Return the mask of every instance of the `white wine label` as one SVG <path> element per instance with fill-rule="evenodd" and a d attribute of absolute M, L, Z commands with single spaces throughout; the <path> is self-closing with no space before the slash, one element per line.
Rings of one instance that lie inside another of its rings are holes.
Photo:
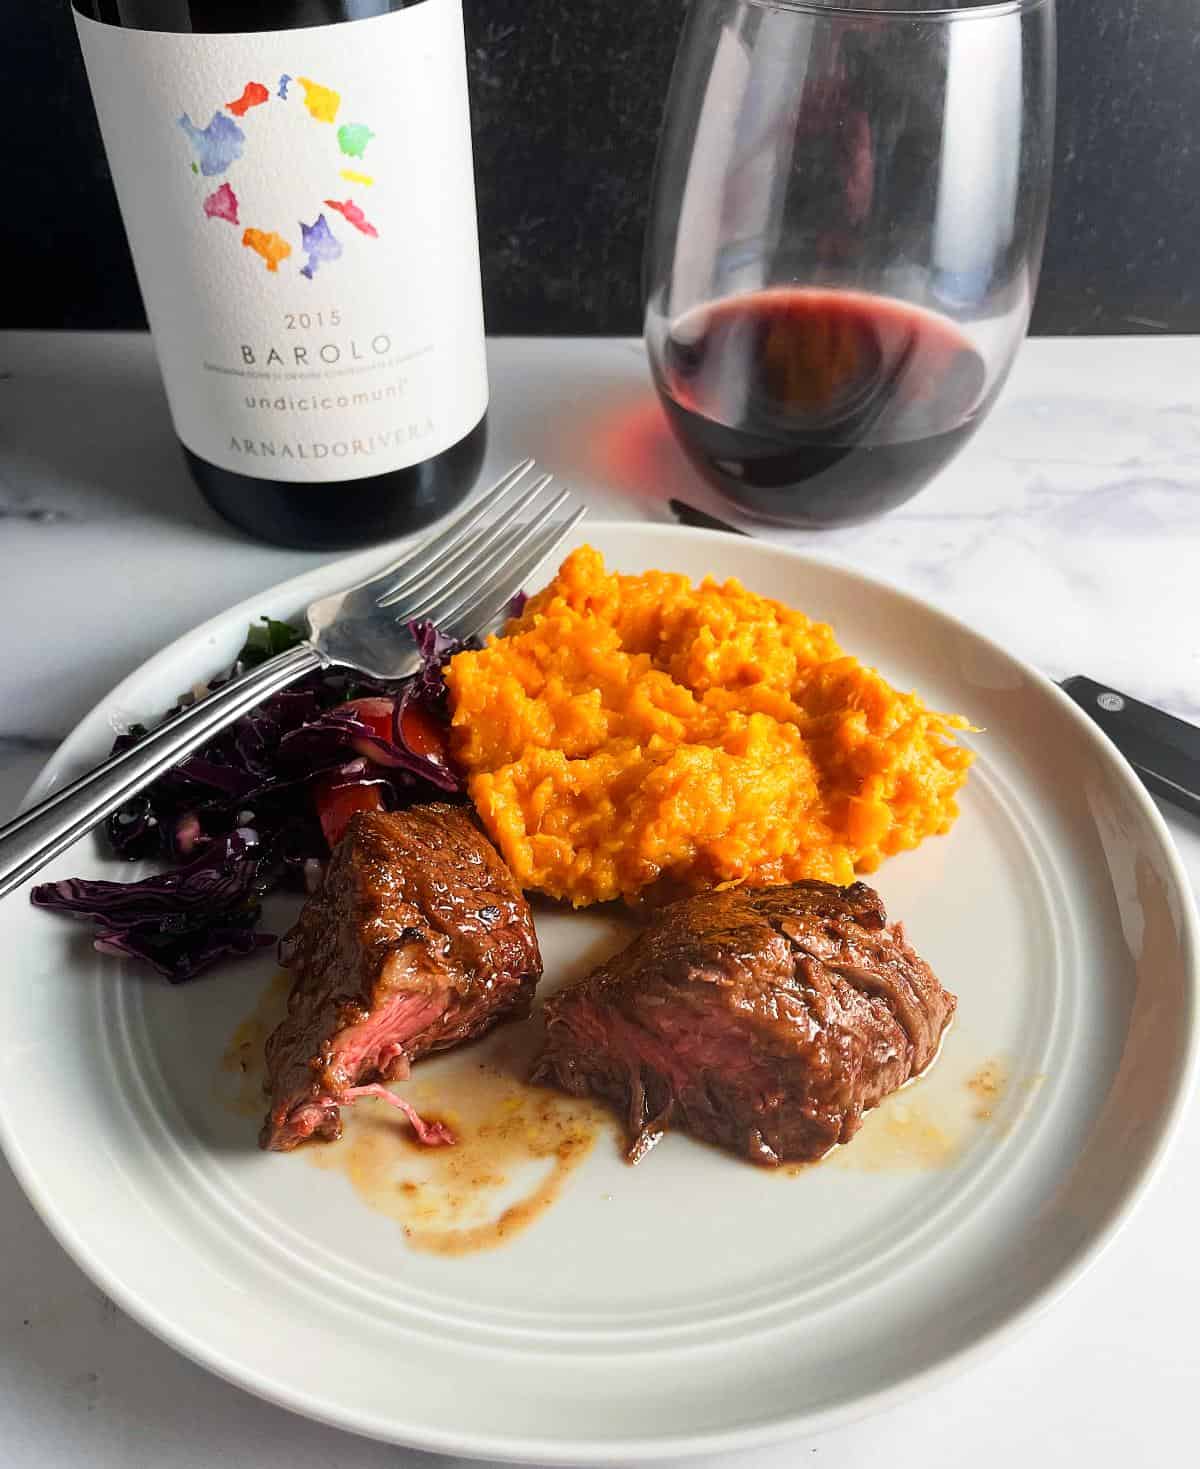
<path fill-rule="evenodd" d="M 354 22 L 274 32 L 208 35 L 137 31 L 76 18 L 97 111 L 178 435 L 201 459 L 252 477 L 301 482 L 341 481 L 387 472 L 430 458 L 463 438 L 487 410 L 487 382 L 461 0 L 427 0 L 411 8 Z"/>

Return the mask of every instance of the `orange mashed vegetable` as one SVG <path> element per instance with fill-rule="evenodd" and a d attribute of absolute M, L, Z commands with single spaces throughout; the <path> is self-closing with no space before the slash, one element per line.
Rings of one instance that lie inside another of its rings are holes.
<path fill-rule="evenodd" d="M 612 575 L 595 549 L 583 546 L 566 559 L 554 580 L 484 650 L 459 653 L 448 666 L 452 752 L 467 773 L 470 797 L 521 886 L 581 905 L 618 898 L 633 900 L 658 883 L 662 894 L 746 880 L 760 885 L 815 877 L 841 884 L 952 825 L 972 754 L 955 743 L 953 731 L 970 727 L 962 717 L 938 714 L 841 651 L 830 628 L 732 581 L 693 585 L 682 575 L 653 571 L 638 575 Z"/>

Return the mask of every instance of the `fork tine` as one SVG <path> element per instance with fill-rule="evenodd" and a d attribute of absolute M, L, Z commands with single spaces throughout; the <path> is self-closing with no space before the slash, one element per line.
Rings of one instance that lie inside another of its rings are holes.
<path fill-rule="evenodd" d="M 465 610 L 460 617 L 443 628 L 453 638 L 464 641 L 484 631 L 499 615 L 523 583 L 563 541 L 587 513 L 586 507 L 580 506 L 565 520 L 554 523 L 531 544 L 521 558 L 495 579 L 493 587 L 482 593 L 475 605 Z"/>
<path fill-rule="evenodd" d="M 481 532 L 471 547 L 472 554 L 460 575 L 478 574 L 488 557 L 496 557 L 508 550 L 527 522 L 511 522 L 506 514 L 504 524 L 495 524 L 487 528 L 486 533 Z M 399 614 L 408 620 L 432 620 L 431 611 L 435 611 L 462 583 L 449 576 L 414 600 L 404 599 L 403 606 L 399 608 Z"/>
<path fill-rule="evenodd" d="M 405 615 L 409 619 L 419 616 L 426 605 L 443 594 L 460 567 L 469 567 L 496 536 L 498 525 L 494 519 L 460 540 L 447 555 L 428 568 L 424 574 L 408 581 L 377 599 L 377 605 L 384 609 L 403 601 Z M 503 525 L 510 526 L 552 481 L 553 475 L 545 474 L 514 504 L 504 508 Z"/>
<path fill-rule="evenodd" d="M 491 535 L 500 516 L 507 524 L 526 505 L 537 492 L 551 481 L 552 476 L 544 475 L 514 504 L 506 503 L 516 486 L 516 481 L 498 495 L 490 498 L 482 513 L 472 517 L 472 522 L 459 526 L 460 534 L 453 538 L 443 554 L 409 571 L 408 575 L 375 600 L 378 607 L 385 608 L 401 602 L 406 606 L 421 598 L 438 595 L 456 568 L 469 563 L 477 553 L 478 546 Z"/>
<path fill-rule="evenodd" d="M 546 524 L 570 500 L 569 491 L 561 490 L 549 503 L 540 507 L 518 528 L 514 537 L 512 525 L 497 526 L 494 540 L 479 557 L 476 566 L 468 576 L 446 586 L 443 597 L 423 607 L 422 617 L 440 626 L 467 611 L 475 604 L 481 593 L 487 590 Z"/>
<path fill-rule="evenodd" d="M 463 574 L 471 573 L 480 574 L 511 550 L 529 521 L 522 520 L 515 524 L 511 523 L 492 527 L 492 534 L 483 548 L 483 552 Z M 433 589 L 433 594 L 412 605 L 405 604 L 400 613 L 409 621 L 433 621 L 441 606 L 464 583 L 460 581 Z"/>
<path fill-rule="evenodd" d="M 523 535 L 532 521 L 542 521 L 547 513 L 547 502 L 538 503 L 538 496 L 526 495 L 522 502 L 528 513 L 526 520 L 515 523 L 508 515 L 493 520 L 479 533 L 472 547 L 473 557 L 471 565 L 457 578 L 451 577 L 440 579 L 439 584 L 414 602 L 405 601 L 403 611 L 408 619 L 416 617 L 437 623 L 467 605 L 473 587 L 482 584 L 498 564 L 498 558 L 518 551 L 517 538 Z M 560 490 L 551 503 L 552 508 L 562 502 L 566 492 Z M 544 479 L 547 489 L 552 478 L 545 475 Z"/>
<path fill-rule="evenodd" d="M 404 613 L 409 619 L 436 620 L 458 609 L 461 597 L 471 596 L 470 587 L 483 581 L 499 557 L 510 552 L 532 518 L 545 514 L 545 504 L 537 505 L 538 498 L 552 483 L 552 475 L 545 475 L 529 493 L 501 519 L 495 520 L 477 534 L 470 547 L 470 554 L 459 575 L 445 575 L 414 602 L 405 598 Z M 524 520 L 518 519 L 518 513 L 527 511 L 530 516 Z"/>
<path fill-rule="evenodd" d="M 372 577 L 366 585 L 384 584 L 381 595 L 388 595 L 405 587 L 437 565 L 441 557 L 455 546 L 460 537 L 469 533 L 489 511 L 494 510 L 507 494 L 519 484 L 535 463 L 534 458 L 527 458 L 511 468 L 444 530 L 431 540 L 420 543 L 395 562 Z"/>

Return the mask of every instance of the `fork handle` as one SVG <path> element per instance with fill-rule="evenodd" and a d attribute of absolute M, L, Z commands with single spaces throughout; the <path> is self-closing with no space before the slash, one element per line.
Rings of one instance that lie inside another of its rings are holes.
<path fill-rule="evenodd" d="M 252 669 L 165 721 L 133 747 L 113 757 L 0 828 L 0 897 L 5 896 L 164 772 L 175 765 L 226 726 L 308 672 L 324 666 L 326 661 L 311 644 L 304 643 Z"/>

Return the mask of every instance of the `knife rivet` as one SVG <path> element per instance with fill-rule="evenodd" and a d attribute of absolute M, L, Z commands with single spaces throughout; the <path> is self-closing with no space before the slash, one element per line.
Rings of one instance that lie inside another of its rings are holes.
<path fill-rule="evenodd" d="M 1125 706 L 1125 700 L 1116 692 L 1105 691 L 1098 695 L 1096 701 L 1100 708 L 1108 712 L 1120 712 Z"/>

